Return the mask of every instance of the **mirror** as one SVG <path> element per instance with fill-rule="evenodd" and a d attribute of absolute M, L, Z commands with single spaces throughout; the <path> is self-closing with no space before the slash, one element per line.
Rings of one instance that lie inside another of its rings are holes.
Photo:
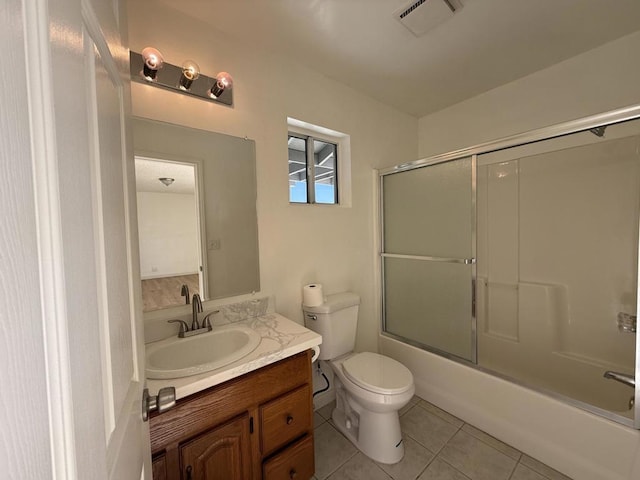
<path fill-rule="evenodd" d="M 203 300 L 221 299 L 260 290 L 256 194 L 255 141 L 141 118 L 133 118 L 133 125 L 139 224 L 141 270 L 144 312 L 182 305 L 193 293 L 199 293 Z M 189 295 L 183 295 L 183 284 L 188 286 Z"/>

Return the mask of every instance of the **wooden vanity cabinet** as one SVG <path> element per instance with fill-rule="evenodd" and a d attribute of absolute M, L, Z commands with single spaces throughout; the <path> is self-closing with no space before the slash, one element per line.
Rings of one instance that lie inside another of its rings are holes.
<path fill-rule="evenodd" d="M 152 415 L 150 419 L 151 448 L 153 459 L 153 480 L 283 480 L 287 479 L 308 480 L 314 475 L 312 384 L 311 373 L 311 351 L 306 351 L 177 401 L 176 407 L 164 413 Z"/>

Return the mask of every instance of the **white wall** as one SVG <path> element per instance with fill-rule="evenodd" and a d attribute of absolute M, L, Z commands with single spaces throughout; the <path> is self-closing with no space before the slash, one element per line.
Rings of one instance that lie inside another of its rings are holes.
<path fill-rule="evenodd" d="M 188 58 L 196 59 L 205 75 L 213 76 L 223 69 L 234 76 L 234 106 L 230 108 L 140 84 L 132 84 L 133 115 L 254 139 L 256 147 L 261 289 L 276 295 L 277 311 L 301 323 L 301 287 L 310 282 L 322 282 L 327 293 L 351 290 L 362 295 L 362 301 L 357 348 L 377 350 L 378 319 L 374 307 L 376 297 L 373 235 L 374 215 L 373 168 L 417 159 L 417 119 L 399 112 L 349 88 L 300 66 L 285 58 L 267 53 L 258 45 L 245 45 L 193 19 L 153 2 L 153 22 L 148 17 L 149 0 L 129 2 L 130 48 L 138 53 L 149 44 L 158 48 L 169 63 L 179 64 Z M 346 133 L 351 136 L 352 207 L 288 205 L 287 116 Z"/>
<path fill-rule="evenodd" d="M 419 119 L 419 156 L 424 157 L 474 145 L 507 136 L 631 105 L 640 103 L 640 64 L 637 53 L 640 47 L 640 31 L 632 34 L 510 83 L 428 116 Z"/>
<path fill-rule="evenodd" d="M 173 194 L 154 192 L 138 192 L 137 196 L 139 235 L 140 244 L 145 246 L 140 252 L 141 276 L 144 279 L 178 275 L 197 274 L 199 270 L 199 245 L 195 194 Z"/>
<path fill-rule="evenodd" d="M 577 479 L 640 479 L 640 432 L 592 415 L 510 383 L 381 336 L 380 345 L 382 351 L 404 362 L 414 372 L 418 393 L 466 420 Z M 636 33 L 613 42 L 419 120 L 419 149 L 421 157 L 469 146 L 513 134 L 633 104 L 640 104 L 640 63 L 636 57 L 640 47 L 640 33 Z"/>

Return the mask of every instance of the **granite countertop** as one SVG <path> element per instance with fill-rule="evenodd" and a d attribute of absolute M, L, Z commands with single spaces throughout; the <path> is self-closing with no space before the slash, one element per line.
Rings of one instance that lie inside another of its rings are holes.
<path fill-rule="evenodd" d="M 220 368 L 204 373 L 182 378 L 155 380 L 147 379 L 147 387 L 151 395 L 156 395 L 162 387 L 173 386 L 176 390 L 176 398 L 180 399 L 219 384 L 322 344 L 322 338 L 319 334 L 308 329 L 303 326 L 276 313 L 267 313 L 262 315 L 235 322 L 234 325 L 244 325 L 256 331 L 261 337 L 260 343 L 255 350 L 239 360 Z"/>

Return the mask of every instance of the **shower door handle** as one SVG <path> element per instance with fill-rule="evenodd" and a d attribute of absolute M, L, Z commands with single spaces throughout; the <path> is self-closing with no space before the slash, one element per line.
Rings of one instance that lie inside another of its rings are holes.
<path fill-rule="evenodd" d="M 612 379 L 629 386 L 635 389 L 635 377 L 631 375 L 626 374 L 612 371 L 606 371 L 603 376 L 608 379 Z"/>
<path fill-rule="evenodd" d="M 471 287 L 471 291 L 472 313 L 472 318 L 476 319 L 476 303 L 477 299 L 476 286 L 476 279 L 472 279 Z"/>

